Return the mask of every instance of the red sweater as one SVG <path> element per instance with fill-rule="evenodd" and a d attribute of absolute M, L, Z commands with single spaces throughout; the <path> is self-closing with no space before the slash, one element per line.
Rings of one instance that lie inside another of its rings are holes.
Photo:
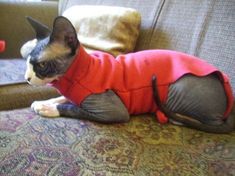
<path fill-rule="evenodd" d="M 163 103 L 166 102 L 169 85 L 177 80 L 184 75 L 188 73 L 199 76 L 204 76 L 216 72 L 220 77 L 223 83 L 228 99 L 228 104 L 225 116 L 231 111 L 233 103 L 233 96 L 231 87 L 227 76 L 219 71 L 214 67 L 206 62 L 195 57 L 178 52 L 165 50 L 150 50 L 118 56 L 116 59 L 111 55 L 98 51 L 88 55 L 80 45 L 77 56 L 65 74 L 57 81 L 55 81 L 51 84 L 58 89 L 61 94 L 79 106 L 86 97 L 91 94 L 104 92 L 110 89 L 114 91 L 120 98 L 128 110 L 130 114 L 139 114 L 151 112 L 157 112 L 157 108 L 153 98 L 152 86 L 151 85 L 152 76 L 155 75 L 158 81 L 158 87 L 160 98 Z M 164 116 L 157 120 L 163 123 L 167 121 Z"/>

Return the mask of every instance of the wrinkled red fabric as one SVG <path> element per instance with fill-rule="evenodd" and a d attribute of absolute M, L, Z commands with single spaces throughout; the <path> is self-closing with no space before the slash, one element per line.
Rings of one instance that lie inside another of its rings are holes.
<path fill-rule="evenodd" d="M 86 97 L 91 94 L 103 93 L 107 90 L 113 90 L 120 98 L 128 110 L 130 114 L 139 114 L 152 112 L 162 115 L 158 115 L 158 120 L 162 123 L 167 122 L 167 117 L 157 111 L 158 109 L 154 101 L 151 82 L 153 74 L 157 77 L 157 83 L 160 99 L 164 103 L 167 99 L 168 89 L 169 85 L 173 83 L 184 75 L 187 74 L 192 74 L 200 77 L 215 73 L 220 77 L 227 95 L 227 109 L 224 115 L 225 119 L 232 109 L 233 101 L 233 96 L 228 77 L 213 66 L 198 58 L 180 52 L 165 50 L 148 50 L 119 56 L 115 59 L 112 55 L 98 51 L 91 54 L 86 53 L 82 46 L 79 47 L 77 56 L 65 74 L 56 81 L 51 84 L 58 89 L 61 94 L 79 106 Z"/>

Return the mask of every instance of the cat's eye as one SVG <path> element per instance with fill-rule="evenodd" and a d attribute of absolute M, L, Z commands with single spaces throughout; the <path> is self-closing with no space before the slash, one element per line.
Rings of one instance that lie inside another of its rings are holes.
<path fill-rule="evenodd" d="M 40 65 L 38 66 L 42 68 L 45 67 L 46 63 L 45 65 L 45 62 L 41 62 L 37 65 Z"/>

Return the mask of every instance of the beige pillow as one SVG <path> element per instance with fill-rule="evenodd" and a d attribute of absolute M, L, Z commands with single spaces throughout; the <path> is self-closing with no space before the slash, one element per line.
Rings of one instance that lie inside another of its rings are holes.
<path fill-rule="evenodd" d="M 73 6 L 64 11 L 63 16 L 67 17 L 72 23 L 77 31 L 78 39 L 88 51 L 99 50 L 107 52 L 115 56 L 133 51 L 139 34 L 139 29 L 141 21 L 140 14 L 136 10 L 129 8 L 109 6 L 98 6 L 80 5 L 78 6 Z"/>

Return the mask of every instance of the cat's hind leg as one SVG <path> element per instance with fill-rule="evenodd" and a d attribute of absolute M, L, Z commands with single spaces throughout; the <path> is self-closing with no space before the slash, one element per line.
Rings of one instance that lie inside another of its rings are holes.
<path fill-rule="evenodd" d="M 211 75 L 204 77 L 199 77 L 191 75 L 186 75 L 181 78 L 174 83 L 169 87 L 168 96 L 167 100 L 165 104 L 161 103 L 156 85 L 157 85 L 157 79 L 154 75 L 152 81 L 155 102 L 159 108 L 169 119 L 177 124 L 183 125 L 203 131 L 213 133 L 228 133 L 234 130 L 235 126 L 235 118 L 233 112 L 224 120 L 224 114 L 226 110 L 227 104 L 227 99 L 225 91 L 223 86 L 219 78 L 215 75 L 211 74 Z"/>
<path fill-rule="evenodd" d="M 191 75 L 185 75 L 180 79 L 171 85 L 170 84 L 166 106 L 168 109 L 176 113 L 190 117 L 204 124 L 213 125 L 219 125 L 224 123 L 223 116 L 227 106 L 227 98 L 222 84 L 216 75 L 211 75 L 204 77 L 199 77 Z"/>

